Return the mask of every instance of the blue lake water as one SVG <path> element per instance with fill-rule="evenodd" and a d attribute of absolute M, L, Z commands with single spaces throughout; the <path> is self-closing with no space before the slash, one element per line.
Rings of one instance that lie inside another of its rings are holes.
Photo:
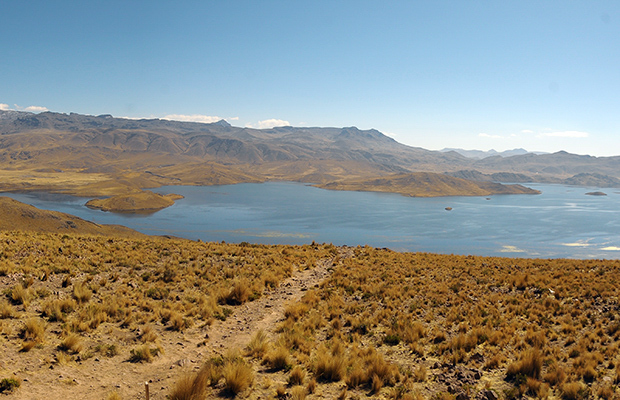
<path fill-rule="evenodd" d="M 412 198 L 394 194 L 360 192 L 328 191 L 297 183 L 270 182 L 266 183 L 200 187 L 194 186 L 173 186 L 154 189 L 159 193 L 178 193 L 186 197 L 173 206 L 149 215 L 115 214 L 90 209 L 84 206 L 87 199 L 46 193 L 3 194 L 40 208 L 66 212 L 97 223 L 124 225 L 148 234 L 177 236 L 196 240 L 276 244 L 331 243 L 339 245 L 366 245 L 389 248 L 400 251 L 418 251 L 451 254 L 493 255 L 513 257 L 620 258 L 620 189 L 602 189 L 608 196 L 589 196 L 584 194 L 599 188 L 583 188 L 554 185 L 531 184 L 527 186 L 543 191 L 541 195 L 500 195 L 485 197 Z"/>

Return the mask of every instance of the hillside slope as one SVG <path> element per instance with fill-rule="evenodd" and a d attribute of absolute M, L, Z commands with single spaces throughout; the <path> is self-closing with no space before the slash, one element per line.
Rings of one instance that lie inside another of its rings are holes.
<path fill-rule="evenodd" d="M 145 235 L 126 227 L 118 225 L 102 225 L 87 221 L 75 216 L 69 214 L 53 211 L 42 210 L 7 197 L 0 197 L 0 230 L 16 230 L 51 233 L 84 234 L 129 237 L 145 237 Z"/>
<path fill-rule="evenodd" d="M 413 173 L 407 174 L 392 175 L 373 179 L 346 180 L 322 184 L 317 186 L 325 189 L 338 190 L 368 191 L 397 193 L 414 197 L 462 196 L 485 196 L 495 194 L 537 194 L 541 192 L 519 185 L 507 185 L 491 182 L 475 182 L 443 174 L 429 173 Z"/>

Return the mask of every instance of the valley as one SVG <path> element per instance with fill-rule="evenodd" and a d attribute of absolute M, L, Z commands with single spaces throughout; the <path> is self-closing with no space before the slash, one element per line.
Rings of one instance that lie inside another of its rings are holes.
<path fill-rule="evenodd" d="M 494 156 L 481 159 L 467 158 L 453 151 L 439 152 L 403 145 L 376 130 L 361 130 L 355 127 L 339 128 L 307 128 L 283 127 L 268 129 L 237 128 L 224 121 L 208 124 L 159 120 L 129 120 L 106 115 L 94 116 L 45 112 L 38 114 L 0 110 L 0 191 L 46 191 L 101 198 L 120 195 L 135 195 L 143 190 L 166 185 L 212 185 L 268 181 L 272 180 L 304 182 L 348 190 L 375 190 L 428 196 L 473 195 L 500 193 L 521 193 L 513 189 L 481 182 L 534 182 L 615 187 L 620 186 L 620 180 L 617 174 L 620 157 L 600 158 L 574 155 L 562 152 L 551 154 L 519 154 L 509 157 Z M 401 175 L 421 172 L 443 174 L 476 181 L 454 187 L 445 177 L 438 175 L 433 179 L 444 182 L 430 190 L 412 180 L 406 189 L 395 186 L 372 187 L 384 178 L 394 181 Z M 117 211 L 128 211 L 121 206 Z"/>

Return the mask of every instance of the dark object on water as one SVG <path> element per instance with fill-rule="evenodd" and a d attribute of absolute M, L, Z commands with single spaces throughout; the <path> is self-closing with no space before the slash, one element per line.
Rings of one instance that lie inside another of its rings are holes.
<path fill-rule="evenodd" d="M 450 211 L 452 210 L 452 207 L 446 207 L 445 210 Z"/>
<path fill-rule="evenodd" d="M 594 191 L 596 192 L 589 192 L 585 193 L 586 195 L 597 196 L 607 196 L 607 194 L 603 192 L 599 191 Z"/>

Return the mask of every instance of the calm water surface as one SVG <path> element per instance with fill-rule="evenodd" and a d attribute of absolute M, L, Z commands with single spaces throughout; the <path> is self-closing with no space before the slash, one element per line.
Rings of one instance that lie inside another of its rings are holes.
<path fill-rule="evenodd" d="M 176 236 L 207 241 L 243 242 L 277 244 L 294 244 L 330 242 L 339 245 L 369 245 L 403 251 L 418 251 L 454 254 L 495 255 L 517 257 L 620 258 L 620 189 L 602 189 L 608 196 L 588 196 L 584 193 L 599 189 L 533 184 L 527 186 L 543 191 L 542 195 L 500 195 L 485 197 L 410 198 L 395 194 L 359 192 L 328 191 L 297 183 L 270 183 L 199 187 L 193 186 L 173 186 L 154 189 L 159 193 L 178 193 L 186 197 L 173 206 L 150 215 L 117 214 L 88 209 L 84 205 L 87 199 L 46 193 L 4 194 L 40 208 L 66 212 L 97 223 L 121 224 L 148 234 Z"/>

